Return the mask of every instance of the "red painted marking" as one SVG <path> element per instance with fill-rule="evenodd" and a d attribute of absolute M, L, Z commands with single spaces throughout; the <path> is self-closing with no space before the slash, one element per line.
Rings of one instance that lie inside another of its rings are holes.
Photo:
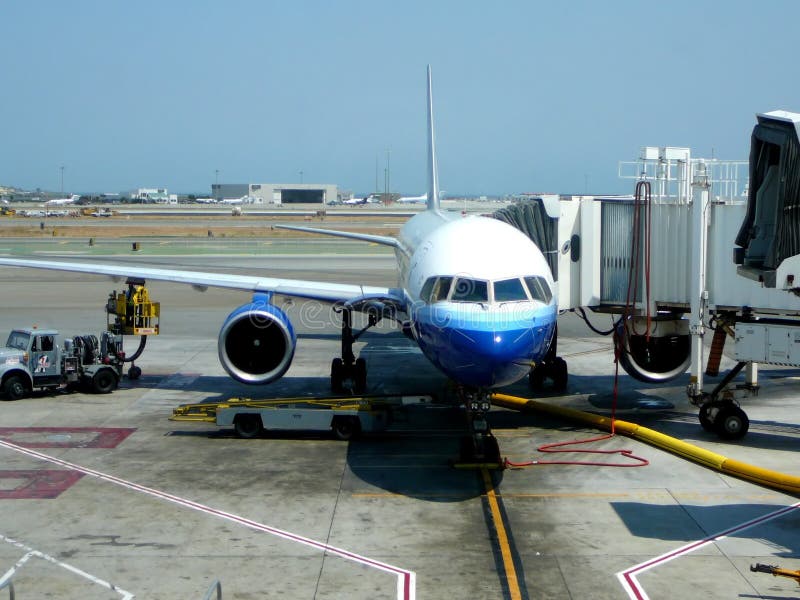
<path fill-rule="evenodd" d="M 98 428 L 76 427 L 0 427 L 0 438 L 20 446 L 30 448 L 101 448 L 110 449 L 115 448 L 134 432 L 136 428 Z M 56 439 L 62 437 L 66 439 Z"/>
<path fill-rule="evenodd" d="M 12 479 L 19 479 L 24 480 L 13 489 L 8 490 L 0 489 L 0 499 L 10 499 L 14 500 L 27 499 L 51 499 L 56 498 L 82 478 L 84 474 L 76 471 L 52 470 L 1 470 L 0 475 L 0 487 L 3 487 L 3 480 Z"/>

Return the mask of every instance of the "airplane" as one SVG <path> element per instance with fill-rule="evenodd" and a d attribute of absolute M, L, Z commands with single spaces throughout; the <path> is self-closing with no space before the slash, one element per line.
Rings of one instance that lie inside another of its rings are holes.
<path fill-rule="evenodd" d="M 237 198 L 223 199 L 218 202 L 219 204 L 230 205 L 252 204 L 257 202 L 257 197 L 247 195 Z"/>
<path fill-rule="evenodd" d="M 370 194 L 362 198 L 354 197 L 343 201 L 342 204 L 349 205 L 361 205 L 374 202 L 373 198 L 374 199 L 378 199 L 376 194 Z"/>
<path fill-rule="evenodd" d="M 417 196 L 407 196 L 409 197 L 402 196 L 395 201 L 398 203 L 403 203 L 424 204 L 427 202 L 428 194 L 427 193 Z"/>
<path fill-rule="evenodd" d="M 419 347 L 426 358 L 457 385 L 470 428 L 470 444 L 462 444 L 462 456 L 499 459 L 499 450 L 484 418 L 492 406 L 488 397 L 492 389 L 510 384 L 528 375 L 532 367 L 545 361 L 554 339 L 557 314 L 554 280 L 542 252 L 524 233 L 509 224 L 487 217 L 441 211 L 434 134 L 431 66 L 427 70 L 428 170 L 427 207 L 405 222 L 398 237 L 285 225 L 280 227 L 306 233 L 331 235 L 389 246 L 394 250 L 398 263 L 400 286 L 394 288 L 228 274 L 208 273 L 122 264 L 100 264 L 9 258 L 0 258 L 0 265 L 178 282 L 202 289 L 211 286 L 253 292 L 252 301 L 233 310 L 224 322 L 218 338 L 219 361 L 232 378 L 248 384 L 266 384 L 283 377 L 293 360 L 297 338 L 289 317 L 274 301 L 283 296 L 333 303 L 342 320 L 342 355 L 333 359 L 331 366 L 331 388 L 340 394 L 348 383 L 356 394 L 365 392 L 367 368 L 365 358 L 354 356 L 353 343 L 365 331 L 383 319 L 393 319 Z M 354 334 L 352 321 L 354 311 L 368 314 L 368 326 Z"/>
<path fill-rule="evenodd" d="M 74 194 L 67 198 L 62 198 L 52 199 L 45 202 L 42 206 L 60 206 L 73 204 L 80 199 L 80 195 Z"/>

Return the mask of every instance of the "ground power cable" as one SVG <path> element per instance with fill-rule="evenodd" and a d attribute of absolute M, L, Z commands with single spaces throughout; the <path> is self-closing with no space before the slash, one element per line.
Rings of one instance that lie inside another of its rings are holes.
<path fill-rule="evenodd" d="M 504 466 L 516 468 L 540 465 L 565 465 L 627 468 L 649 466 L 649 460 L 634 454 L 632 450 L 626 449 L 605 450 L 599 449 L 578 449 L 573 447 L 603 441 L 616 437 L 616 412 L 618 396 L 619 366 L 621 352 L 625 351 L 622 344 L 615 344 L 614 360 L 615 370 L 610 429 L 610 433 L 599 436 L 571 441 L 546 444 L 538 446 L 537 451 L 543 453 L 576 453 L 598 455 L 619 455 L 631 460 L 627 462 L 614 462 L 555 460 L 542 461 L 538 460 L 516 463 L 504 458 Z M 650 303 L 651 213 L 652 200 L 649 182 L 640 182 L 636 185 L 633 232 L 631 243 L 631 261 L 629 269 L 625 311 L 622 318 L 616 323 L 622 324 L 623 331 L 621 335 L 625 335 L 625 321 L 633 315 L 638 289 L 638 281 L 641 274 L 640 268 L 641 246 L 642 210 L 644 210 L 644 261 L 647 326 L 646 337 L 648 343 L 651 323 Z M 588 323 L 585 313 L 581 317 Z"/>

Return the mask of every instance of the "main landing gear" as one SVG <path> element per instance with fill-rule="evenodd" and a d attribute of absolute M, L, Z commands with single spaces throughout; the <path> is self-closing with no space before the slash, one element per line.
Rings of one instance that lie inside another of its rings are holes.
<path fill-rule="evenodd" d="M 568 377 L 568 370 L 566 361 L 561 357 L 557 356 L 557 330 L 553 337 L 551 345 L 546 355 L 541 363 L 535 365 L 531 370 L 528 376 L 530 386 L 532 390 L 537 391 L 543 390 L 545 380 L 549 378 L 553 383 L 553 389 L 557 392 L 563 392 L 567 389 Z"/>
<path fill-rule="evenodd" d="M 355 394 L 362 394 L 366 391 L 367 367 L 364 357 L 356 359 L 353 350 L 353 345 L 362 334 L 386 317 L 394 317 L 396 310 L 395 305 L 376 299 L 369 299 L 341 305 L 337 305 L 333 307 L 334 312 L 341 313 L 342 317 L 341 348 L 341 357 L 334 358 L 331 365 L 331 388 L 334 393 L 341 394 L 348 390 Z M 352 322 L 354 309 L 366 313 L 368 321 L 366 326 L 358 332 L 353 333 Z"/>

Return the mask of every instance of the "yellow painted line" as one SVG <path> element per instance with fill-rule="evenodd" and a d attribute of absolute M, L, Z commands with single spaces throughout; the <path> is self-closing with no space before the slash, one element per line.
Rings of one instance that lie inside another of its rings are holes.
<path fill-rule="evenodd" d="M 507 583 L 511 600 L 521 600 L 522 597 L 516 572 L 513 562 L 513 558 L 508 538 L 503 521 L 498 501 L 488 469 L 482 467 L 481 472 L 492 517 L 497 535 Z"/>

